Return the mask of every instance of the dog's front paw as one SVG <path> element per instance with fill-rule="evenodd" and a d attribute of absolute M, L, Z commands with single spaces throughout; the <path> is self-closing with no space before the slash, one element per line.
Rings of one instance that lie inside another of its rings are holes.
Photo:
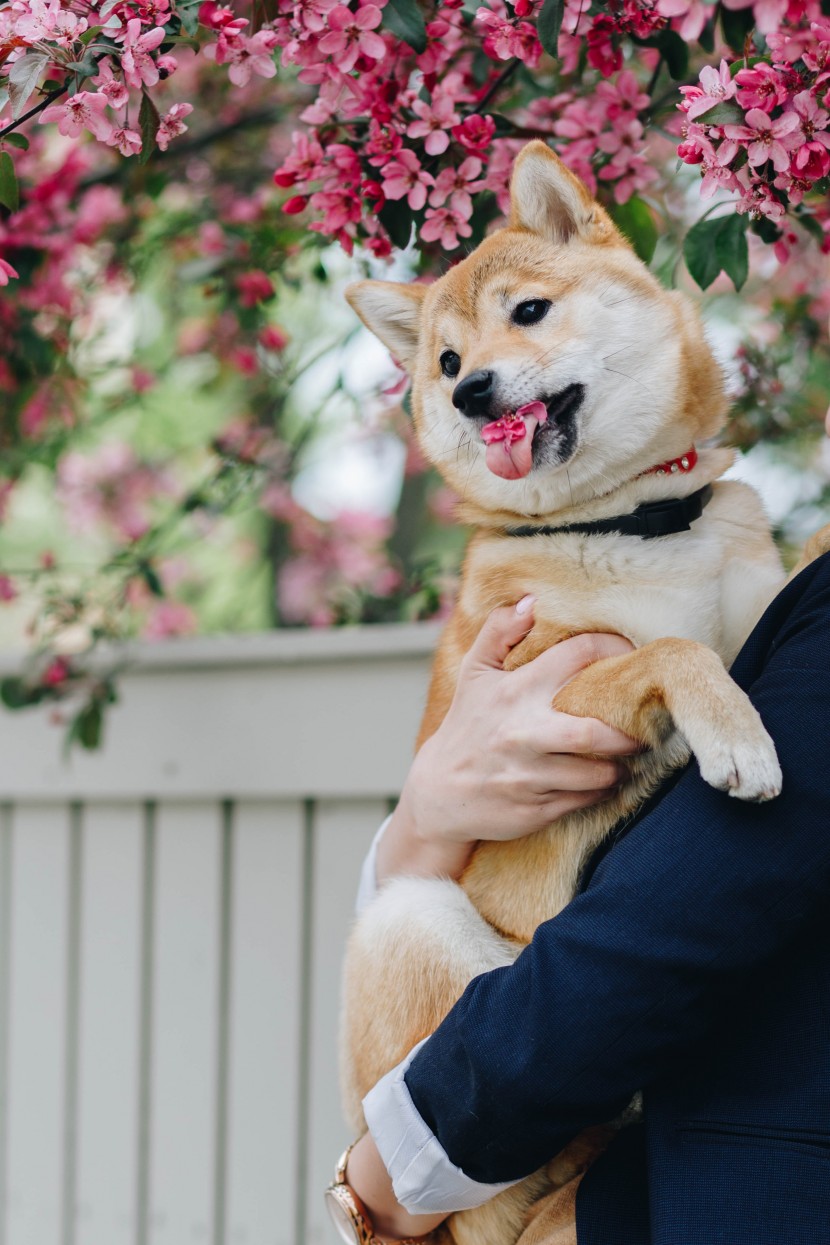
<path fill-rule="evenodd" d="M 704 780 L 712 786 L 742 800 L 754 802 L 768 801 L 779 795 L 782 787 L 782 774 L 773 742 L 761 723 L 760 717 L 756 714 L 750 731 L 745 723 L 731 732 L 714 734 L 708 741 L 692 744 Z"/>
<path fill-rule="evenodd" d="M 773 744 L 758 713 L 744 696 L 729 705 L 729 718 L 718 714 L 718 720 L 684 724 L 684 733 L 701 769 L 702 781 L 737 798 L 760 803 L 781 795 L 781 771 Z"/>

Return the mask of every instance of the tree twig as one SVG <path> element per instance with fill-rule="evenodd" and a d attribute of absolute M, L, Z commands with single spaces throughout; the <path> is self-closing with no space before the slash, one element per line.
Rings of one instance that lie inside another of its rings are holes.
<path fill-rule="evenodd" d="M 0 131 L 0 140 L 49 106 L 49 105 L 68 91 L 68 84 L 62 87 L 46 94 L 40 102 L 21 116 Z"/>

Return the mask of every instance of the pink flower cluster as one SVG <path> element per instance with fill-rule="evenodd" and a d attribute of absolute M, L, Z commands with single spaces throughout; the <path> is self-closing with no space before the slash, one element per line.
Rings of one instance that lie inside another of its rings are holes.
<path fill-rule="evenodd" d="M 803 219 L 811 215 L 825 232 L 825 249 L 830 250 L 830 208 L 827 201 L 825 180 L 830 172 L 830 20 L 822 16 L 817 0 L 799 0 L 798 5 L 766 6 L 764 13 L 768 27 L 765 38 L 773 59 L 736 69 L 722 60 L 719 70 L 707 65 L 701 72 L 698 85 L 680 88 L 685 98 L 679 106 L 685 115 L 679 155 L 684 162 L 701 166 L 703 199 L 721 190 L 737 195 L 737 210 L 780 225 L 790 208 L 796 208 Z M 782 259 L 787 253 L 786 239 L 776 247 Z M 783 18 L 777 27 L 772 26 L 776 13 Z M 822 191 L 807 205 L 805 197 Z"/>
<path fill-rule="evenodd" d="M 57 476 L 57 495 L 70 524 L 76 531 L 88 532 L 107 527 L 121 540 L 135 541 L 150 529 L 153 503 L 162 494 L 172 494 L 174 490 L 170 478 L 157 467 L 138 461 L 130 446 L 114 442 L 105 444 L 93 454 L 86 455 L 73 451 L 63 456 L 58 465 Z"/>
<path fill-rule="evenodd" d="M 400 572 L 390 563 L 386 542 L 391 533 L 391 518 L 355 511 L 342 511 L 330 522 L 322 522 L 300 507 L 284 484 L 276 482 L 266 488 L 260 503 L 266 513 L 286 524 L 292 554 L 278 570 L 277 603 L 283 622 L 292 625 L 326 626 L 360 616 L 360 599 L 365 596 L 382 597 L 390 595 L 400 584 Z"/>
<path fill-rule="evenodd" d="M 48 72 L 50 90 L 60 81 L 69 94 L 40 111 L 41 124 L 55 123 L 63 136 L 78 138 L 83 132 L 127 156 L 139 155 L 145 143 L 138 126 L 139 98 L 175 73 L 179 61 L 161 47 L 182 28 L 174 0 L 156 0 L 135 5 L 126 0 L 75 0 L 70 8 L 55 0 L 16 0 L 13 4 L 0 6 L 0 87 L 8 87 L 9 102 L 0 111 L 0 124 L 11 122 L 25 107 Z M 204 57 L 228 68 L 229 79 L 237 86 L 246 86 L 253 74 L 268 78 L 276 73 L 273 55 L 277 37 L 267 27 L 248 35 L 248 19 L 234 17 L 232 10 L 208 0 L 199 10 L 200 21 L 214 39 L 203 47 Z M 163 150 L 188 129 L 184 119 L 194 110 L 190 103 L 179 102 L 158 117 L 153 140 Z M 12 275 L 3 270 L 0 281 Z"/>

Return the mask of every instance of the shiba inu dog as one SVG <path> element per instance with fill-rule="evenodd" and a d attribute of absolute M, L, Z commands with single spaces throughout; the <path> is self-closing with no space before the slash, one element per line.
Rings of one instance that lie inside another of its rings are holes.
<path fill-rule="evenodd" d="M 535 625 L 505 663 L 515 668 L 563 638 L 585 631 L 619 633 L 633 642 L 634 652 L 589 665 L 557 694 L 554 706 L 572 715 L 601 718 L 642 742 L 645 751 L 631 759 L 629 780 L 609 801 L 570 814 L 529 839 L 480 843 L 461 881 L 403 879 L 390 882 L 358 922 L 347 954 L 342 1078 L 351 1122 L 362 1132 L 361 1096 L 433 1029 L 476 974 L 511 962 L 539 925 L 570 901 L 586 858 L 622 817 L 634 811 L 667 773 L 694 755 L 705 781 L 743 800 L 771 800 L 780 790 L 781 774 L 772 742 L 748 699 L 726 670 L 785 577 L 757 494 L 740 482 L 719 480 L 734 458 L 729 449 L 702 447 L 725 422 L 722 380 L 694 307 L 681 293 L 662 289 L 584 186 L 541 141 L 520 153 L 512 177 L 510 222 L 431 286 L 362 281 L 346 292 L 353 308 L 410 373 L 415 427 L 423 451 L 462 500 L 461 518 L 473 528 L 456 606 L 437 653 L 420 741 L 436 731 L 451 701 L 461 660 L 492 608 L 535 594 Z M 575 1242 L 573 1195 L 580 1174 L 596 1150 L 596 1137 L 579 1138 L 545 1170 L 479 1209 L 453 1215 L 440 1233 L 458 1245 L 513 1245 L 528 1227 L 522 1245 Z"/>

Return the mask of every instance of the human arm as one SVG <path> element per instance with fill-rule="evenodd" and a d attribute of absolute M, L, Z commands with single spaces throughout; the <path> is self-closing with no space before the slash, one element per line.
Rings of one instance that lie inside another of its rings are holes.
<path fill-rule="evenodd" d="M 776 603 L 776 618 L 789 614 L 773 635 L 763 622 L 743 659 L 744 682 L 777 743 L 784 772 L 784 792 L 778 800 L 762 807 L 746 806 L 706 787 L 693 767 L 655 809 L 611 850 L 588 887 L 555 921 L 546 923 L 513 967 L 479 977 L 412 1062 L 403 1081 L 417 1118 L 444 1158 L 443 1179 L 456 1169 L 483 1186 L 528 1174 L 584 1127 L 615 1115 L 634 1092 L 667 1071 L 715 1024 L 719 1011 L 826 909 L 830 893 L 830 850 L 826 780 L 826 742 L 830 735 L 830 561 L 826 558 L 796 581 Z M 415 1191 L 403 1198 L 410 1210 L 431 1210 Z M 435 1176 L 421 1165 L 419 1181 L 435 1185 Z M 396 1171 L 399 1192 L 412 1173 Z"/>

